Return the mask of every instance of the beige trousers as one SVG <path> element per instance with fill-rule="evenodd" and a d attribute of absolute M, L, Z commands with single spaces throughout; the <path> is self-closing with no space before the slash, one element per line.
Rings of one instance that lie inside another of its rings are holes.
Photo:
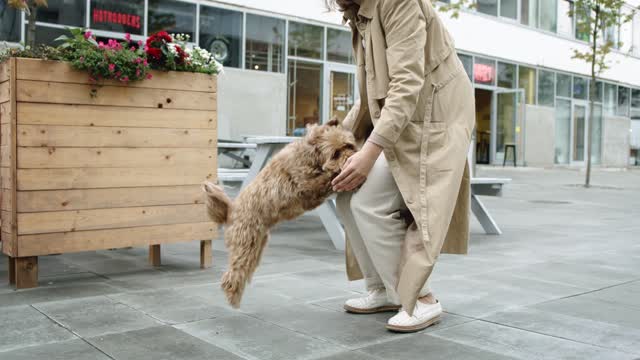
<path fill-rule="evenodd" d="M 358 191 L 338 194 L 336 202 L 337 210 L 343 224 L 355 257 L 365 278 L 366 290 L 386 289 L 388 299 L 391 303 L 400 304 L 400 299 L 396 290 L 398 283 L 402 247 L 407 229 L 406 221 L 400 216 L 400 212 L 406 208 L 404 200 L 390 171 L 385 157 L 382 153 L 377 160 L 366 181 Z M 430 293 L 429 287 L 427 283 L 420 293 L 421 297 Z"/>

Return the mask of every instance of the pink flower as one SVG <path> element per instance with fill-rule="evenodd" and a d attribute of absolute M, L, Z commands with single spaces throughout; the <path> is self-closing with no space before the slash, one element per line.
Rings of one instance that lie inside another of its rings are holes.
<path fill-rule="evenodd" d="M 115 73 L 115 75 L 118 79 L 122 74 L 122 72 L 119 71 Z"/>
<path fill-rule="evenodd" d="M 128 76 L 125 76 L 121 78 L 120 81 L 125 83 L 129 81 L 129 80 Z"/>
<path fill-rule="evenodd" d="M 110 72 L 114 72 L 115 70 L 115 64 L 111 63 L 113 64 L 109 64 L 108 67 Z"/>
<path fill-rule="evenodd" d="M 136 71 L 136 77 L 140 77 L 141 72 L 140 68 L 137 68 Z"/>
<path fill-rule="evenodd" d="M 147 59 L 144 59 L 143 62 L 143 64 L 145 67 L 148 66 L 148 62 Z"/>
<path fill-rule="evenodd" d="M 84 38 L 87 39 L 91 38 L 92 36 L 92 32 L 90 31 L 88 31 L 84 33 Z"/>
<path fill-rule="evenodd" d="M 125 40 L 128 42 L 132 41 L 131 40 L 131 35 L 128 33 L 126 33 L 125 36 Z"/>
<path fill-rule="evenodd" d="M 152 80 L 152 73 L 151 75 L 150 73 L 146 75 L 146 79 L 150 80 L 151 78 Z"/>
<path fill-rule="evenodd" d="M 142 42 L 144 41 L 140 40 L 138 42 L 138 46 L 141 47 L 142 47 L 144 43 Z"/>
<path fill-rule="evenodd" d="M 105 49 L 105 45 L 101 40 L 98 44 L 99 49 Z"/>
<path fill-rule="evenodd" d="M 137 64 L 138 64 L 142 63 L 143 59 L 141 58 L 137 58 L 133 61 Z"/>
<path fill-rule="evenodd" d="M 82 56 L 79 58 L 80 63 L 84 63 L 85 58 Z"/>
<path fill-rule="evenodd" d="M 131 46 L 129 50 L 133 52 L 137 51 L 136 50 L 136 48 L 132 46 L 132 48 Z"/>

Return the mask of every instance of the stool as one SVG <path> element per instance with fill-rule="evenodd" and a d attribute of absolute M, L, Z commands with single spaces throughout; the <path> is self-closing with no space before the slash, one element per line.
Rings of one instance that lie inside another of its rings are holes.
<path fill-rule="evenodd" d="M 509 149 L 512 149 L 513 157 L 513 163 L 514 167 L 517 167 L 516 145 L 512 143 L 509 143 L 504 145 L 504 151 L 503 168 L 506 164 L 507 158 L 508 157 Z"/>

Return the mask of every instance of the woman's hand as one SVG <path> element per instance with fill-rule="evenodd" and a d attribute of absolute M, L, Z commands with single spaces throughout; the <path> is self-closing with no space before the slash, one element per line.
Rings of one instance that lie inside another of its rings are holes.
<path fill-rule="evenodd" d="M 382 147 L 370 142 L 366 142 L 362 149 L 350 157 L 346 162 L 340 174 L 332 181 L 333 190 L 337 192 L 352 191 L 364 183 L 371 170 L 382 151 Z"/>

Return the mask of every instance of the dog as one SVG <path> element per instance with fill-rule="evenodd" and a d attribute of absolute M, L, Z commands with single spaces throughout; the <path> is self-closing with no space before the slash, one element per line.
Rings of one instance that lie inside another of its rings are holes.
<path fill-rule="evenodd" d="M 307 135 L 286 146 L 278 153 L 246 188 L 241 191 L 237 198 L 233 201 L 225 194 L 222 188 L 212 183 L 205 183 L 203 189 L 206 193 L 206 204 L 209 217 L 213 222 L 226 225 L 224 233 L 225 244 L 229 251 L 229 269 L 223 276 L 221 285 L 231 306 L 238 309 L 246 285 L 251 279 L 259 263 L 264 249 L 267 243 L 270 229 L 280 222 L 293 219 L 321 205 L 333 192 L 331 181 L 339 174 L 347 159 L 357 151 L 355 139 L 352 133 L 346 130 L 335 119 L 324 125 L 313 125 L 307 128 Z"/>

